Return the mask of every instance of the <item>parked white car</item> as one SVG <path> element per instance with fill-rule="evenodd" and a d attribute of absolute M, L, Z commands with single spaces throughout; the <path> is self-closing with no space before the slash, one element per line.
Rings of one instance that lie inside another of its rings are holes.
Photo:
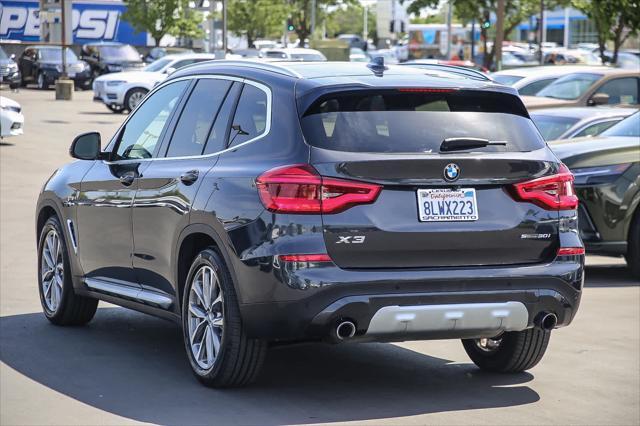
<path fill-rule="evenodd" d="M 320 51 L 306 48 L 279 48 L 275 49 L 261 49 L 261 57 L 266 60 L 300 61 L 311 62 L 327 61 L 327 59 Z"/>
<path fill-rule="evenodd" d="M 569 74 L 578 72 L 602 70 L 605 67 L 599 66 L 565 65 L 547 65 L 532 67 L 517 68 L 491 73 L 491 78 L 497 82 L 506 85 L 511 86 L 517 90 L 521 96 L 533 96 L 541 90 L 559 78 Z"/>
<path fill-rule="evenodd" d="M 140 71 L 121 72 L 105 74 L 95 79 L 93 85 L 94 101 L 102 102 L 114 113 L 133 110 L 153 87 L 167 78 L 169 74 L 182 67 L 199 62 L 216 59 L 214 54 L 208 54 L 187 53 L 183 54 L 167 55 L 150 64 Z"/>
<path fill-rule="evenodd" d="M 6 97 L 0 96 L 0 138 L 21 135 L 23 134 L 24 118 L 22 113 L 20 104 Z"/>

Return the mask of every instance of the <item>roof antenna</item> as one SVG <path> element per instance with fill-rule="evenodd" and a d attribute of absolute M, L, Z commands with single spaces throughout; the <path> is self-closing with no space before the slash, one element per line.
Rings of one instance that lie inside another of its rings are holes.
<path fill-rule="evenodd" d="M 371 60 L 367 65 L 367 67 L 373 71 L 376 76 L 381 77 L 383 76 L 383 72 L 389 68 L 384 64 L 384 57 L 380 56 L 377 57 L 373 57 Z"/>

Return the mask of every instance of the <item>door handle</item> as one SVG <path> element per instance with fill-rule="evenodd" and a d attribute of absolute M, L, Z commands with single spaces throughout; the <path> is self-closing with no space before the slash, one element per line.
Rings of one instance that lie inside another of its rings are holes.
<path fill-rule="evenodd" d="M 135 177 L 133 174 L 129 173 L 122 175 L 119 179 L 122 184 L 126 186 L 130 186 L 133 182 L 135 178 Z"/>
<path fill-rule="evenodd" d="M 198 170 L 191 170 L 184 173 L 180 176 L 180 180 L 186 185 L 190 185 L 197 181 L 199 174 Z"/>

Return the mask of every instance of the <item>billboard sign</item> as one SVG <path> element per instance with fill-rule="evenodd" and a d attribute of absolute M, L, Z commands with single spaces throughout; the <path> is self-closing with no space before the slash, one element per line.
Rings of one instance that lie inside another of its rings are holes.
<path fill-rule="evenodd" d="M 73 1 L 72 14 L 73 43 L 78 44 L 100 41 L 116 41 L 141 46 L 147 45 L 147 32 L 137 33 L 129 23 L 121 19 L 126 7 L 122 1 Z M 0 0 L 0 40 L 16 40 L 26 42 L 40 42 L 40 35 L 39 2 L 26 0 Z"/>

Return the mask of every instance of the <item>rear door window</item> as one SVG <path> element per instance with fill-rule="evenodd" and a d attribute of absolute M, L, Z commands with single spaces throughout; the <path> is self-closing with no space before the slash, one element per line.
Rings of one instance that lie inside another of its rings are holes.
<path fill-rule="evenodd" d="M 210 132 L 219 110 L 231 85 L 231 81 L 219 79 L 202 79 L 197 82 L 186 103 L 181 113 L 170 142 L 166 156 L 171 157 L 194 156 L 202 154 Z"/>
<path fill-rule="evenodd" d="M 230 133 L 229 146 L 234 146 L 254 138 L 260 135 L 266 130 L 267 120 L 267 96 L 265 92 L 258 88 L 249 84 L 245 84 L 242 90 L 235 113 Z"/>
<path fill-rule="evenodd" d="M 613 79 L 603 84 L 600 88 L 596 90 L 596 93 L 603 93 L 609 96 L 608 104 L 638 104 L 638 79 L 633 77 L 629 77 L 627 78 L 621 78 Z"/>
<path fill-rule="evenodd" d="M 312 104 L 303 115 L 301 122 L 305 138 L 310 145 L 331 150 L 355 152 L 416 153 L 438 152 L 443 141 L 450 138 L 480 138 L 502 143 L 478 149 L 484 152 L 495 151 L 529 151 L 544 148 L 544 141 L 527 114 L 521 102 L 516 96 L 493 92 L 467 91 L 446 91 L 441 92 L 419 89 L 402 89 L 396 90 L 343 92 L 323 96 Z"/>

